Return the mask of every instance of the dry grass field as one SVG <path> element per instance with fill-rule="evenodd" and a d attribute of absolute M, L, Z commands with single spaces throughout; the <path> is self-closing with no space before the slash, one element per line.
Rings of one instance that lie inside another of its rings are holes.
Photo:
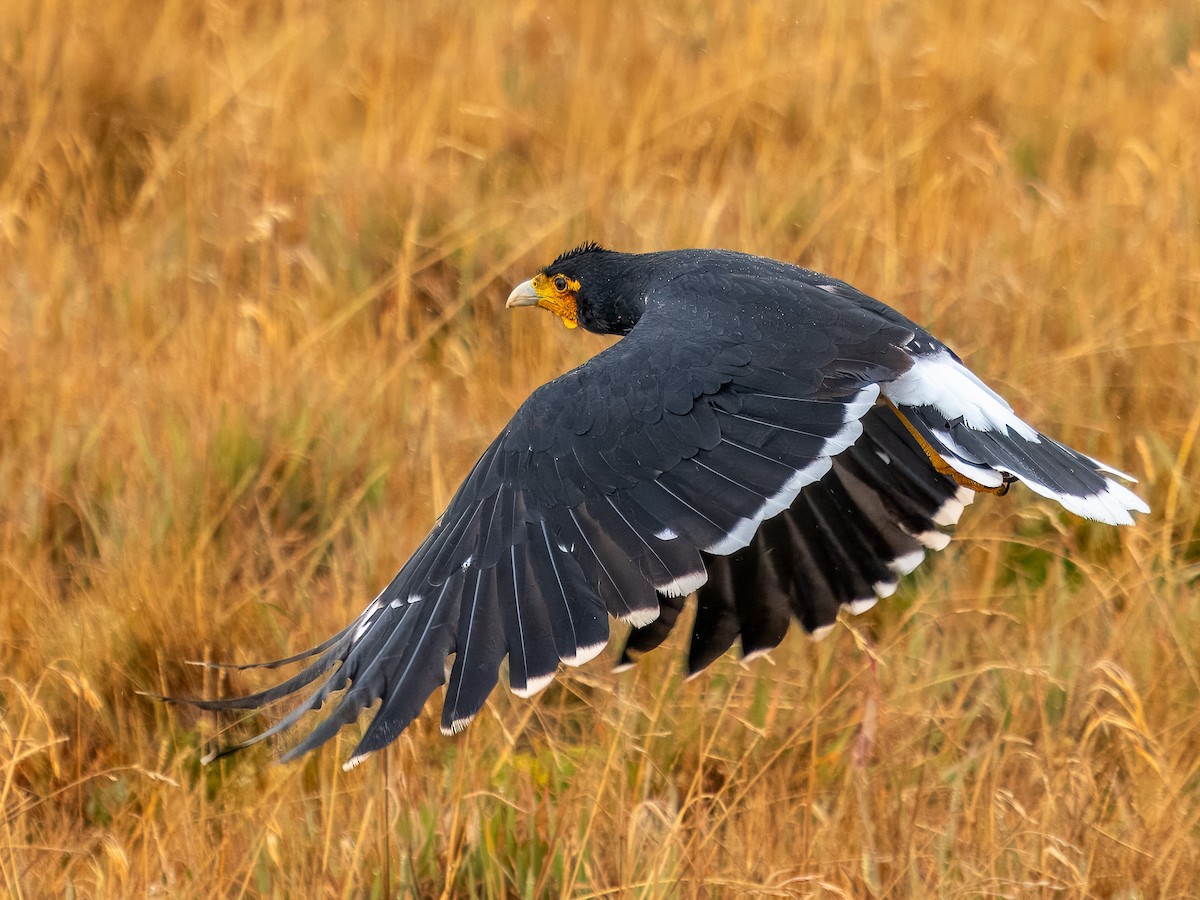
<path fill-rule="evenodd" d="M 0 895 L 39 897 L 1200 897 L 1200 8 L 1188 0 L 893 2 L 401 3 L 5 0 L 0 18 Z M 605 340 L 502 305 L 512 285 L 585 237 L 625 250 L 718 245 L 798 262 L 842 277 L 930 326 L 1039 427 L 1137 476 L 1154 513 L 1129 530 L 1086 523 L 1020 489 L 970 508 L 953 544 L 868 615 L 844 621 L 819 645 L 793 633 L 768 660 L 726 659 L 685 683 L 679 639 L 617 676 L 605 655 L 525 702 L 500 689 L 473 727 L 452 740 L 437 733 L 437 702 L 379 758 L 343 774 L 356 731 L 300 762 L 278 765 L 283 740 L 202 768 L 203 748 L 274 722 L 279 710 L 236 719 L 165 706 L 140 692 L 209 696 L 266 684 L 271 673 L 223 673 L 186 662 L 272 659 L 315 644 L 355 616 L 409 554 L 482 449 L 533 387 L 597 352 Z"/>

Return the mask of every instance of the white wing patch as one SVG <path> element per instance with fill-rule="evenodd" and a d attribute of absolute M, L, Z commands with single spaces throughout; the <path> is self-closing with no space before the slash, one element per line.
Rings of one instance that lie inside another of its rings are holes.
<path fill-rule="evenodd" d="M 884 395 L 898 406 L 933 406 L 948 420 L 960 418 L 970 427 L 978 431 L 1000 431 L 1010 429 L 1029 442 L 1039 443 L 1038 432 L 1018 417 L 1007 402 L 968 369 L 943 350 L 934 354 L 913 356 L 913 366 L 905 374 L 884 386 Z"/>
<path fill-rule="evenodd" d="M 620 619 L 627 622 L 636 628 L 645 627 L 659 618 L 660 608 L 656 606 L 652 609 L 635 609 L 625 615 L 617 617 Z"/>
<path fill-rule="evenodd" d="M 679 577 L 664 585 L 655 585 L 656 590 L 668 597 L 682 597 L 690 594 L 697 590 L 707 582 L 707 572 L 703 571 Z"/>
<path fill-rule="evenodd" d="M 703 550 L 714 555 L 728 555 L 749 545 L 762 521 L 789 508 L 804 487 L 818 481 L 828 473 L 832 465 L 832 457 L 853 444 L 862 433 L 861 417 L 873 406 L 879 395 L 880 387 L 871 383 L 859 391 L 845 407 L 845 422 L 838 432 L 825 441 L 821 451 L 822 455 L 807 466 L 796 471 L 776 494 L 768 498 L 753 516 L 739 520 L 723 539 Z"/>
<path fill-rule="evenodd" d="M 524 686 L 516 685 L 511 685 L 511 690 L 514 695 L 523 698 L 528 698 L 538 693 L 551 683 L 556 673 L 552 672 L 536 676 L 530 677 Z"/>
<path fill-rule="evenodd" d="M 1134 521 L 1129 511 L 1149 513 L 1150 509 L 1144 501 L 1125 487 L 1107 478 L 1105 489 L 1095 494 L 1084 496 L 1076 496 L 1059 492 L 1026 476 L 1020 479 L 1032 490 L 1040 495 L 1057 501 L 1067 510 L 1081 516 L 1112 525 L 1131 525 Z"/>
<path fill-rule="evenodd" d="M 561 661 L 566 665 L 572 667 L 577 667 L 582 665 L 594 658 L 605 648 L 606 642 L 602 641 L 591 645 L 578 648 L 574 653 L 563 657 Z"/>
<path fill-rule="evenodd" d="M 968 488 L 960 486 L 953 497 L 947 499 L 931 518 L 934 523 L 941 526 L 948 526 L 956 524 L 965 508 L 974 501 L 975 493 Z"/>

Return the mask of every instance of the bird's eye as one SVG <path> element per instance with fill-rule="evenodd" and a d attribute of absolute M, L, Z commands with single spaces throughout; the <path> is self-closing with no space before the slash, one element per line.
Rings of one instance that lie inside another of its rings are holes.
<path fill-rule="evenodd" d="M 556 290 L 561 292 L 567 290 L 567 280 L 562 275 L 555 277 L 553 283 Z"/>

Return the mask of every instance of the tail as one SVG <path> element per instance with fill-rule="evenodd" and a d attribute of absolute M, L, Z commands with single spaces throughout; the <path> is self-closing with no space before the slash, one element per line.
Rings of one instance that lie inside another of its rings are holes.
<path fill-rule="evenodd" d="M 912 369 L 883 388 L 883 392 L 935 464 L 967 487 L 1001 493 L 1011 481 L 1021 480 L 1034 492 L 1054 500 L 1073 513 L 1108 524 L 1133 525 L 1132 512 L 1149 513 L 1149 506 L 1116 479 L 1132 482 L 1136 479 L 1045 436 L 1019 418 L 1003 398 L 989 388 L 949 351 L 941 347 L 931 352 L 915 354 Z"/>

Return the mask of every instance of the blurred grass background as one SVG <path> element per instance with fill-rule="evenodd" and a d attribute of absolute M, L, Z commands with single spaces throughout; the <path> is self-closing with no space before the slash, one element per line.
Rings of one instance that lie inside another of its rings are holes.
<path fill-rule="evenodd" d="M 1200 421 L 1200 12 L 1193 2 L 690 2 L 574 4 L 8 0 L 0 8 L 0 884 L 9 897 L 741 896 L 1190 896 L 1200 882 L 1200 498 L 1195 443 Z M 480 720 L 456 740 L 437 734 L 435 704 L 380 760 L 343 775 L 350 740 L 286 767 L 264 746 L 201 769 L 199 749 L 232 724 L 243 735 L 273 716 L 237 723 L 158 704 L 137 691 L 205 694 L 263 684 L 253 672 L 227 679 L 183 661 L 271 659 L 315 644 L 354 616 L 406 558 L 480 451 L 533 387 L 595 353 L 604 341 L 502 308 L 510 286 L 583 238 L 631 251 L 711 244 L 792 260 L 844 278 L 933 328 L 1040 428 L 1137 475 L 1155 514 L 1125 531 L 1084 523 L 1021 491 L 976 503 L 951 546 L 889 601 L 816 646 L 793 634 L 769 661 L 725 660 L 685 685 L 677 640 L 618 678 L 600 658 L 527 703 L 500 689 Z"/>

